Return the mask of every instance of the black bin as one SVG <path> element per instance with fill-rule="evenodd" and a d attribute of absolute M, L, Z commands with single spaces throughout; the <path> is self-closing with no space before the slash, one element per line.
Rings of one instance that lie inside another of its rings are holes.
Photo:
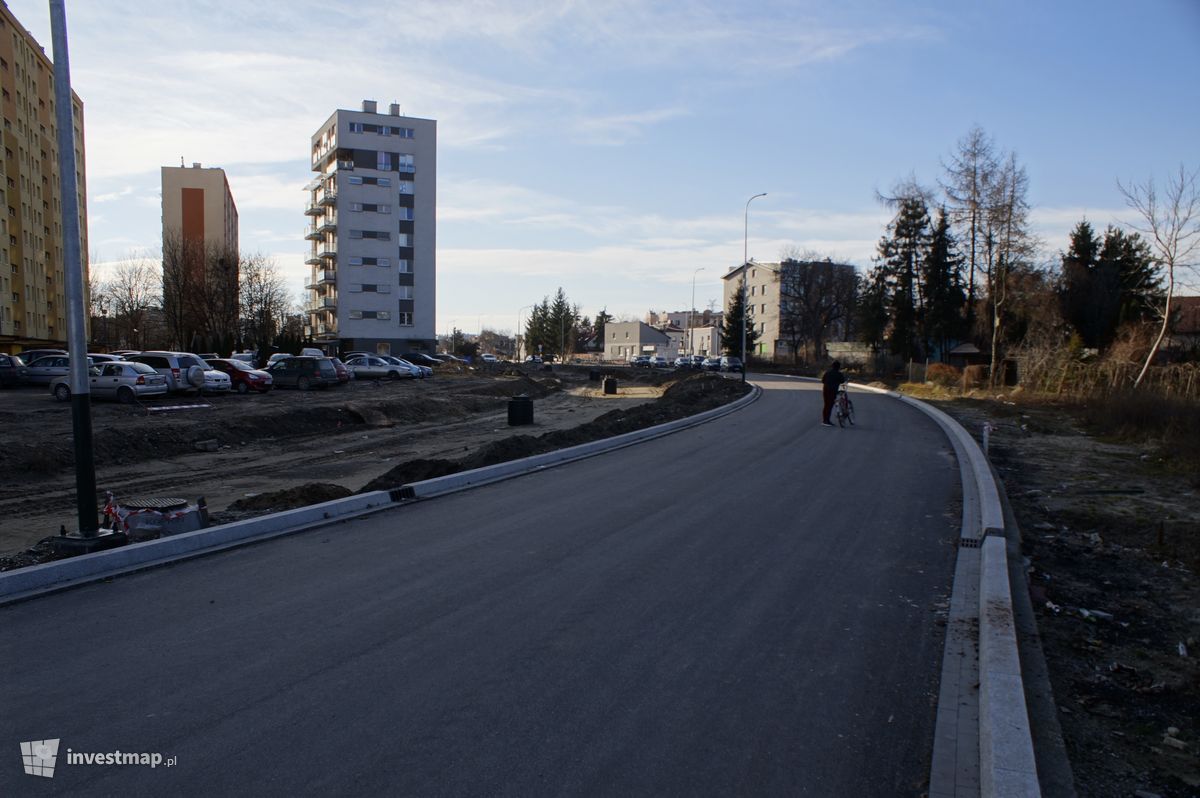
<path fill-rule="evenodd" d="M 603 393 L 614 395 L 617 393 L 617 380 L 612 377 L 608 377 L 603 380 Z"/>
<path fill-rule="evenodd" d="M 533 402 L 530 397 L 523 395 L 511 397 L 508 403 L 508 424 L 511 426 L 528 425 L 533 423 Z"/>

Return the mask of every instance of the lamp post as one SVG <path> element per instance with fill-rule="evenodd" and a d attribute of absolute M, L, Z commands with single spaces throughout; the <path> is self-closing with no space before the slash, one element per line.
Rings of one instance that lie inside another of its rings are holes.
<path fill-rule="evenodd" d="M 743 272 L 741 284 L 742 317 L 741 324 L 741 346 L 742 380 L 745 381 L 746 377 L 747 352 L 746 351 L 748 306 L 746 302 L 747 298 L 748 248 L 748 214 L 750 203 L 758 197 L 766 196 L 766 192 L 751 196 L 747 201 L 745 208 L 744 231 L 744 253 L 742 270 Z"/>
<path fill-rule="evenodd" d="M 694 297 L 695 293 L 695 282 L 698 272 L 704 270 L 704 267 L 698 267 L 693 273 L 691 302 L 689 310 L 686 334 L 688 338 L 688 352 L 689 356 L 694 356 L 694 336 L 692 331 L 693 327 L 693 318 L 695 303 Z"/>
<path fill-rule="evenodd" d="M 522 344 L 522 334 L 521 327 L 523 311 L 535 307 L 538 303 L 533 303 L 522 307 L 518 309 L 517 326 L 515 337 L 514 348 L 515 352 L 514 356 L 518 363 L 522 361 L 521 353 L 523 349 Z"/>

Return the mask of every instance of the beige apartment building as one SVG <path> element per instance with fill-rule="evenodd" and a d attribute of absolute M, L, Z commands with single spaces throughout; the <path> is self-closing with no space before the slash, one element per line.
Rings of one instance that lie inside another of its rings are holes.
<path fill-rule="evenodd" d="M 17 352 L 26 348 L 67 347 L 67 330 L 56 119 L 52 63 L 41 46 L 11 13 L 6 4 L 0 1 L 0 109 L 3 119 L 3 157 L 0 161 L 0 193 L 8 210 L 0 213 L 0 351 Z M 77 95 L 72 94 L 77 190 L 83 281 L 87 285 L 88 253 L 84 148 L 83 105 Z"/>
<path fill-rule="evenodd" d="M 384 114 L 373 100 L 363 100 L 361 110 L 337 109 L 312 136 L 312 170 L 318 174 L 306 187 L 307 203 L 310 278 L 307 334 L 329 353 L 362 351 L 390 354 L 435 350 L 437 121 L 400 115 L 400 106 L 392 102 Z"/>
<path fill-rule="evenodd" d="M 169 335 L 175 346 L 193 349 L 212 349 L 214 338 L 236 334 L 238 318 L 239 240 L 238 213 L 224 169 L 193 163 L 191 167 L 161 167 L 162 196 L 163 308 Z"/>

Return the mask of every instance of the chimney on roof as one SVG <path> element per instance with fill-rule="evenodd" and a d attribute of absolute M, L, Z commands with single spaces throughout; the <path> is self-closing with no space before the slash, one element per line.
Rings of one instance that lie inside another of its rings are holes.
<path fill-rule="evenodd" d="M 370 113 L 377 113 L 377 102 L 373 100 L 363 100 L 362 104 L 362 108 L 363 112 Z"/>
<path fill-rule="evenodd" d="M 396 116 L 400 116 L 400 105 L 397 103 L 391 103 L 389 106 L 389 111 L 390 115 Z"/>

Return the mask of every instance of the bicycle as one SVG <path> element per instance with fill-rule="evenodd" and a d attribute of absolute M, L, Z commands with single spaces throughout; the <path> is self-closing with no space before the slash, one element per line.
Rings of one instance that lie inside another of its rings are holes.
<path fill-rule="evenodd" d="M 838 388 L 837 395 L 834 403 L 834 407 L 839 427 L 844 427 L 848 421 L 851 426 L 855 425 L 853 404 L 848 395 L 847 387 L 847 383 L 842 383 Z"/>

